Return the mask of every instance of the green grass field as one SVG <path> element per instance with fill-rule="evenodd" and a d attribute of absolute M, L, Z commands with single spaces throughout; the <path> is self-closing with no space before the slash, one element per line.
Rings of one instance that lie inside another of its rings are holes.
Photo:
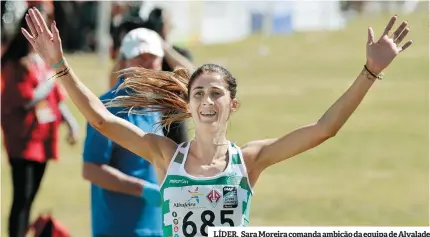
<path fill-rule="evenodd" d="M 415 40 L 413 46 L 399 56 L 386 71 L 385 79 L 377 82 L 354 115 L 335 137 L 316 148 L 266 170 L 256 185 L 251 214 L 251 226 L 332 225 L 379 225 L 412 226 L 429 224 L 428 92 L 428 52 L 428 14 L 424 11 L 399 18 L 410 22 L 411 32 L 407 38 Z M 238 112 L 233 116 L 228 134 L 229 139 L 241 144 L 251 140 L 280 136 L 295 128 L 316 121 L 352 82 L 361 70 L 365 60 L 365 45 L 367 38 L 367 26 L 372 25 L 378 38 L 390 16 L 366 16 L 353 20 L 344 31 L 332 32 L 320 32 L 296 34 L 289 36 L 266 38 L 255 36 L 245 41 L 226 45 L 191 47 L 196 63 L 216 62 L 226 66 L 239 80 L 238 95 L 242 105 Z M 42 211 L 50 211 L 71 230 L 73 236 L 83 237 L 90 236 L 89 184 L 81 177 L 82 141 L 78 146 L 70 147 L 65 143 L 61 145 L 61 160 L 57 163 L 50 163 L 39 194 L 35 201 L 32 218 Z M 99 95 L 106 90 L 110 65 L 100 66 L 95 55 L 76 55 L 68 57 L 70 63 L 83 81 Z M 2 234 L 7 233 L 7 221 L 11 199 L 10 172 L 4 157 L 1 172 L 2 184 Z M 81 122 L 82 140 L 85 134 L 84 118 L 72 107 Z M 258 50 L 263 46 L 268 47 L 268 54 L 262 57 Z"/>

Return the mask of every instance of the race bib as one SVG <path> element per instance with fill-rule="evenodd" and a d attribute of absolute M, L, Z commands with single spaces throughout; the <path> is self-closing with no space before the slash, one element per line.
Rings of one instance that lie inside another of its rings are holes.
<path fill-rule="evenodd" d="M 242 212 L 242 205 L 238 205 L 238 196 L 237 187 L 233 186 L 210 186 L 210 188 L 200 186 L 198 187 L 191 187 L 187 190 L 183 189 L 181 193 L 187 192 L 188 195 L 179 195 L 182 197 L 187 197 L 181 200 L 177 199 L 173 202 L 170 203 L 173 237 L 184 237 L 207 236 L 208 226 L 235 226 L 240 225 L 243 217 Z"/>

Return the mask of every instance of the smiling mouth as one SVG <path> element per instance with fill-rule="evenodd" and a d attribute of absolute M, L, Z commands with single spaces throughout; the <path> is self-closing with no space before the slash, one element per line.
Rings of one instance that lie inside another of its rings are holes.
<path fill-rule="evenodd" d="M 216 112 L 214 111 L 211 111 L 207 112 L 200 112 L 200 115 L 207 117 L 211 117 L 216 115 Z"/>

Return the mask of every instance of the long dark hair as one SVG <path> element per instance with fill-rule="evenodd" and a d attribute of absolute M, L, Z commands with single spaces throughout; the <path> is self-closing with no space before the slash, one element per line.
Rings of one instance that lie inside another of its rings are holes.
<path fill-rule="evenodd" d="M 1 58 L 1 64 L 2 68 L 8 61 L 18 61 L 22 58 L 28 56 L 32 49 L 32 47 L 25 37 L 22 33 L 20 28 L 23 28 L 30 32 L 25 19 L 25 13 L 20 20 L 18 27 L 15 28 L 15 33 L 12 39 L 10 40 L 6 50 Z M 32 7 L 36 7 L 42 14 L 47 11 L 45 11 L 41 3 L 37 3 L 39 4 L 34 4 L 28 7 L 24 12 L 26 13 Z"/>
<path fill-rule="evenodd" d="M 150 13 L 146 22 L 145 27 L 154 31 L 161 35 L 162 35 L 162 31 L 164 26 L 163 12 L 164 13 L 162 8 L 156 7 Z"/>
<path fill-rule="evenodd" d="M 114 50 L 118 50 L 120 48 L 122 39 L 123 36 L 132 30 L 139 28 L 145 27 L 145 22 L 139 17 L 131 17 L 124 19 L 124 20 L 117 29 L 114 29 L 113 32 L 112 36 L 113 40 L 113 48 Z"/>
<path fill-rule="evenodd" d="M 6 50 L 1 58 L 1 66 L 3 67 L 7 62 L 12 61 L 18 61 L 22 58 L 27 56 L 30 52 L 31 50 L 31 46 L 30 44 L 22 33 L 20 29 L 23 28 L 28 29 L 27 26 L 25 18 L 25 13 L 22 18 L 21 18 L 19 22 L 19 26 L 16 28 L 16 32 L 15 34 L 9 43 Z M 26 12 L 30 9 L 28 9 L 24 12 Z"/>

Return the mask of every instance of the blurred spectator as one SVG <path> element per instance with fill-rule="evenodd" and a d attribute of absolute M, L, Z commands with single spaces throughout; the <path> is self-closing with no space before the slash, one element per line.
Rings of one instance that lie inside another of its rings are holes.
<path fill-rule="evenodd" d="M 57 26 L 60 32 L 60 36 L 62 40 L 63 49 L 69 53 L 83 51 L 90 52 L 95 50 L 95 36 L 98 1 L 53 1 L 54 11 Z"/>
<path fill-rule="evenodd" d="M 77 1 L 78 3 L 80 2 L 82 6 L 81 7 L 80 15 L 82 20 L 80 26 L 79 31 L 81 31 L 83 35 L 83 45 L 81 45 L 81 48 L 86 51 L 91 51 L 91 52 L 95 51 L 97 42 L 96 41 L 96 36 L 97 21 L 99 2 L 97 1 Z"/>
<path fill-rule="evenodd" d="M 75 7 L 76 3 L 72 1 L 54 1 L 54 15 L 56 22 L 56 24 L 59 30 L 62 41 L 63 49 L 64 47 L 65 52 L 71 52 L 75 51 L 80 47 L 78 47 L 80 39 L 80 35 L 79 26 L 80 17 L 74 17 L 78 15 Z"/>
<path fill-rule="evenodd" d="M 158 181 L 154 167 L 146 160 L 115 143 L 103 135 L 88 124 L 83 156 L 84 163 L 83 170 L 83 177 L 92 183 L 91 188 L 92 230 L 94 237 L 111 236 L 132 236 L 136 237 L 151 236 L 155 237 L 163 235 L 162 228 L 161 207 L 154 205 L 151 200 L 160 201 L 160 195 L 158 189 Z M 164 53 L 161 39 L 155 32 L 141 28 L 129 32 L 125 37 L 120 49 L 120 53 L 123 59 L 122 63 L 123 67 L 138 66 L 155 70 L 161 70 L 161 64 Z M 146 132 L 163 135 L 161 129 L 156 131 L 156 124 L 160 118 L 160 113 L 146 113 L 141 115 L 125 112 L 124 108 L 108 107 L 111 113 L 130 122 Z M 127 95 L 126 91 L 116 90 L 122 81 L 121 77 L 115 86 L 99 98 L 103 101 L 108 101 L 118 96 Z"/>
<path fill-rule="evenodd" d="M 58 159 L 58 136 L 60 123 L 65 121 L 69 129 L 68 140 L 69 144 L 75 144 L 77 138 L 78 124 L 63 101 L 65 97 L 54 80 L 47 79 L 54 74 L 37 55 L 20 30 L 21 27 L 27 28 L 24 15 L 17 28 L 17 32 L 11 40 L 1 59 L 1 66 L 2 72 L 1 79 L 2 85 L 1 124 L 3 132 L 4 143 L 11 169 L 13 190 L 13 200 L 9 218 L 9 237 L 24 237 L 29 223 L 29 217 L 33 201 L 38 191 L 47 163 L 51 159 Z M 38 5 L 48 22 L 52 20 L 52 16 L 47 8 Z"/>

